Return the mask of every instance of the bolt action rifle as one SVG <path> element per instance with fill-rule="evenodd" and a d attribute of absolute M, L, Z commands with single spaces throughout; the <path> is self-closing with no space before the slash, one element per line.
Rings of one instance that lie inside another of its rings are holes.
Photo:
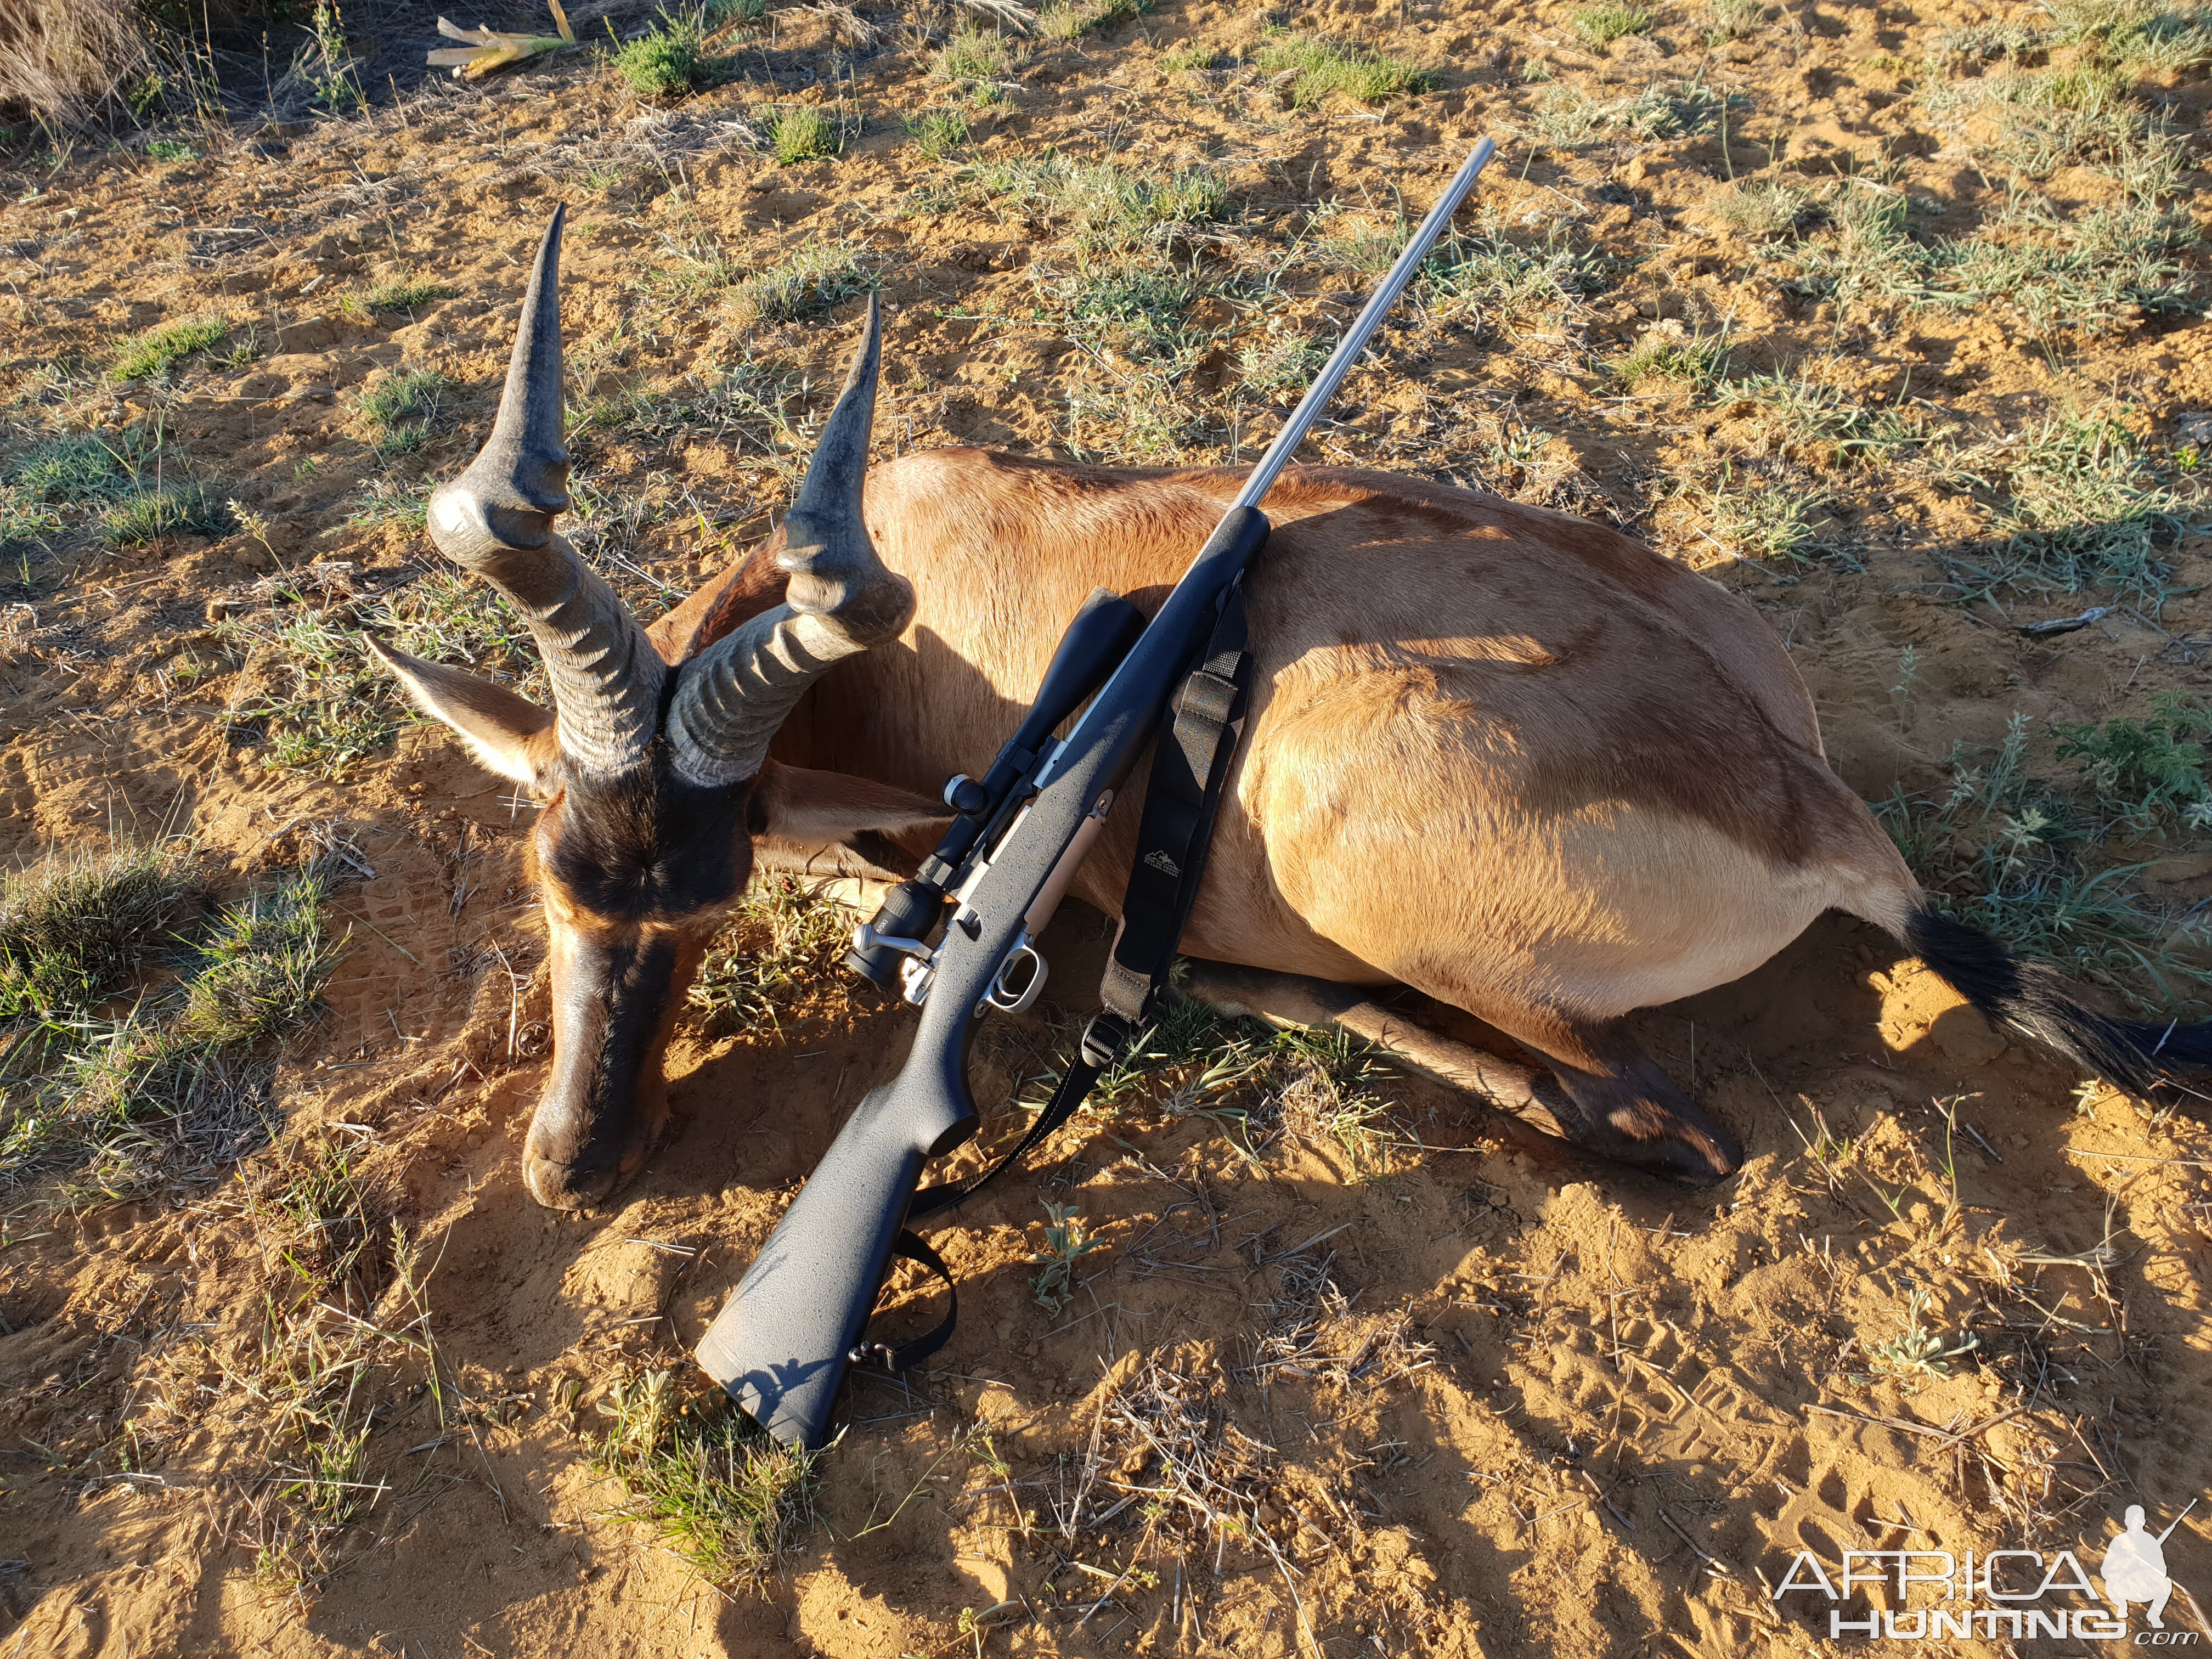
<path fill-rule="evenodd" d="M 874 1357 L 901 1370 L 943 1344 L 952 1323 L 897 1348 L 861 1339 L 895 1255 L 951 1275 L 908 1224 L 966 1198 L 1064 1119 L 1122 1048 L 1164 981 L 1202 865 L 1212 809 L 1241 720 L 1243 635 L 1240 575 L 1269 535 L 1259 503 L 1472 187 L 1494 147 L 1480 142 L 1428 215 L 1150 623 L 1127 601 L 1097 590 L 1080 610 L 1054 656 L 1030 713 L 981 780 L 957 775 L 945 788 L 954 823 L 915 878 L 891 890 L 872 921 L 858 927 L 847 964 L 881 985 L 895 978 L 922 1013 L 908 1057 L 897 1078 L 862 1099 L 697 1347 L 700 1364 L 779 1441 L 814 1448 L 823 1443 L 839 1382 L 849 1364 Z M 1051 1102 L 1021 1144 L 978 1181 L 916 1193 L 923 1164 L 966 1143 L 981 1122 L 965 1075 L 967 1055 L 981 1012 L 1024 1010 L 1041 990 L 1048 969 L 1035 944 L 1088 852 L 1138 756 L 1154 738 L 1179 686 L 1183 691 L 1170 740 L 1163 736 L 1106 1002 Z M 1186 767 L 1181 801 L 1163 802 L 1162 766 Z M 1088 699 L 1090 705 L 1060 743 L 1050 733 Z"/>

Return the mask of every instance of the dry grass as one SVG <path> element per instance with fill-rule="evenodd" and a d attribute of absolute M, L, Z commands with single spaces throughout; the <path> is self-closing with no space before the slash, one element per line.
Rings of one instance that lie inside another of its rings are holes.
<path fill-rule="evenodd" d="M 152 58 L 132 0 L 19 0 L 0 11 L 0 112 L 19 108 L 51 126 L 68 126 L 80 122 L 131 79 L 151 68 Z"/>

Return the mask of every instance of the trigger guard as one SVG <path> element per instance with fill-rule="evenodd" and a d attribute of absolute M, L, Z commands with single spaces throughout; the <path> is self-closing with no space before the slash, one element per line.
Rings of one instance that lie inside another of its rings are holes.
<path fill-rule="evenodd" d="M 1025 933 L 1000 964 L 983 1000 L 988 1006 L 1011 1015 L 1024 1012 L 1035 1002 L 1048 975 L 1048 963 L 1036 948 L 1030 937 Z M 1030 978 L 1019 994 L 1010 998 L 1006 987 L 1006 975 L 1025 956 L 1034 966 Z"/>

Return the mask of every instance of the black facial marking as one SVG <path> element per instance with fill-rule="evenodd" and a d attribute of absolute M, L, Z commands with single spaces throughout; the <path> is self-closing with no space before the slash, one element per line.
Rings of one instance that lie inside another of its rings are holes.
<path fill-rule="evenodd" d="M 664 763 L 620 778 L 571 782 L 561 807 L 559 823 L 544 854 L 547 873 L 574 904 L 609 921 L 685 915 L 726 903 L 741 890 L 750 872 L 750 847 L 744 830 L 751 782 L 704 788 L 684 781 Z"/>

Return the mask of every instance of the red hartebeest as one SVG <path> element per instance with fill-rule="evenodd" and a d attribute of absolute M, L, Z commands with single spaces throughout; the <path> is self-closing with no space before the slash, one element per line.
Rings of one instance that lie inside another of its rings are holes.
<path fill-rule="evenodd" d="M 1589 522 L 1416 479 L 1330 468 L 1287 471 L 1265 503 L 1275 532 L 1246 581 L 1256 673 L 1247 730 L 1184 948 L 1191 956 L 1351 986 L 1409 986 L 1468 1012 L 1549 1060 L 1544 1099 L 1569 1136 L 1603 1156 L 1692 1180 L 1735 1169 L 1741 1151 L 1627 1035 L 1622 1017 L 1747 974 L 1832 908 L 1867 919 L 1917 952 L 1991 1018 L 2130 1088 L 2212 1061 L 2212 1027 L 2166 1030 L 2092 1013 L 2052 975 L 1934 912 L 1885 832 L 1826 765 L 1811 702 L 1784 652 L 1747 604 L 1636 542 Z M 940 781 L 986 762 L 1016 725 L 1065 622 L 1097 586 L 1156 606 L 1212 527 L 1240 481 L 1235 470 L 1114 471 L 951 448 L 866 468 L 879 352 L 877 311 L 782 531 L 647 630 L 551 529 L 566 497 L 556 216 L 537 257 L 494 434 L 469 470 L 432 498 L 428 530 L 439 549 L 510 599 L 540 644 L 556 708 L 550 712 L 461 672 L 374 647 L 422 708 L 457 731 L 477 758 L 543 801 L 531 854 L 550 928 L 556 1056 L 523 1155 L 538 1200 L 567 1208 L 598 1201 L 639 1168 L 665 1127 L 662 1054 L 686 985 L 754 866 L 755 845 L 854 848 L 879 866 L 913 866 L 896 837 L 933 839 Z M 1132 850 L 1134 814 L 1117 814 L 1074 890 L 1112 914 Z"/>

